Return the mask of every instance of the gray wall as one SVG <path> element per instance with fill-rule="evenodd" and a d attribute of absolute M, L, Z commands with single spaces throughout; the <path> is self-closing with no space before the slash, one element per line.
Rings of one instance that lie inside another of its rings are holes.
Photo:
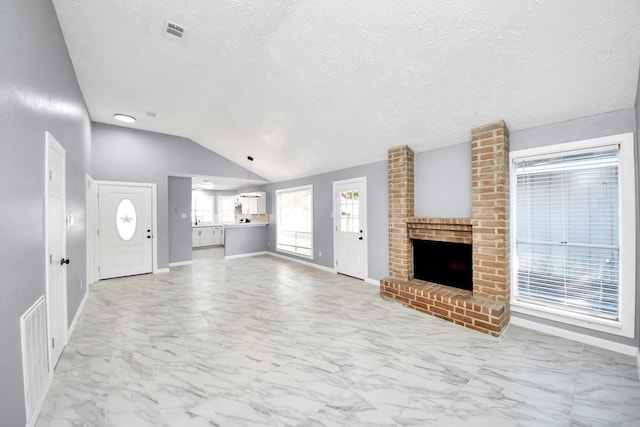
<path fill-rule="evenodd" d="M 74 214 L 75 223 L 67 232 L 67 255 L 71 262 L 68 268 L 68 315 L 71 322 L 86 291 L 85 246 L 85 174 L 89 172 L 90 156 L 90 120 L 68 54 L 51 0 L 3 0 L 0 4 L 0 55 L 2 62 L 0 69 L 0 207 L 0 290 L 0 344 L 0 424 L 8 426 L 24 426 L 26 422 L 23 389 L 19 316 L 45 292 L 45 242 L 44 233 L 45 131 L 49 131 L 66 149 L 67 214 Z"/>
<path fill-rule="evenodd" d="M 98 180 L 157 183 L 158 234 L 158 268 L 166 268 L 169 262 L 178 262 L 180 260 L 169 260 L 168 176 L 184 174 L 259 179 L 263 179 L 255 174 L 249 174 L 248 170 L 209 150 L 186 138 L 97 123 L 92 123 L 93 149 L 93 178 Z"/>
<path fill-rule="evenodd" d="M 447 147 L 415 154 L 415 215 L 419 217 L 449 217 L 468 218 L 472 217 L 471 143 L 467 142 Z"/>
<path fill-rule="evenodd" d="M 367 177 L 368 270 L 368 278 L 379 280 L 388 276 L 388 202 L 387 179 L 387 160 L 365 165 L 294 180 L 265 185 L 259 190 L 267 192 L 267 212 L 269 216 L 268 249 L 275 253 L 276 236 L 275 191 L 280 189 L 313 184 L 313 236 L 314 259 L 293 257 L 333 269 L 333 220 L 332 216 L 333 206 L 333 182 L 363 176 Z M 318 255 L 322 251 L 322 258 Z"/>
<path fill-rule="evenodd" d="M 631 108 L 549 125 L 513 132 L 510 136 L 510 147 L 511 151 L 519 150 L 542 146 L 557 144 L 630 132 L 635 132 L 635 109 Z"/>
<path fill-rule="evenodd" d="M 169 240 L 169 262 L 182 262 L 192 260 L 192 234 L 191 211 L 191 199 L 192 195 L 191 184 L 191 178 L 175 177 L 168 177 L 168 202 Z M 181 217 L 185 214 L 185 218 Z"/>
<path fill-rule="evenodd" d="M 259 252 L 265 252 L 267 249 L 267 226 L 247 226 L 245 227 L 238 227 L 231 228 L 225 227 L 225 231 L 224 252 L 225 256 L 230 256 L 254 253 Z"/>

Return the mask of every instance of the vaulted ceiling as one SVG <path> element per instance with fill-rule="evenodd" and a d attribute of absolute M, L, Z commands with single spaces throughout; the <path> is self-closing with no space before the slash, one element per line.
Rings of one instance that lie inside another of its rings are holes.
<path fill-rule="evenodd" d="M 513 131 L 634 106 L 640 59 L 640 0 L 487 0 L 416 1 L 326 0 L 53 0 L 84 98 L 93 121 L 122 125 L 113 119 L 116 112 L 132 115 L 139 119 L 131 127 L 187 137 L 246 168 L 246 155 L 254 156 L 253 171 L 274 182 L 386 159 L 387 148 L 408 143 L 416 152 L 470 140 L 470 128 L 503 118 Z M 185 29 L 182 39 L 166 34 L 168 21 Z"/>

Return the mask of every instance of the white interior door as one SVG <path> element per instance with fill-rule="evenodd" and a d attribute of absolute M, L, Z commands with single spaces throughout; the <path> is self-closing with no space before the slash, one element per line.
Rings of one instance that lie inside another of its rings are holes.
<path fill-rule="evenodd" d="M 334 182 L 334 249 L 336 272 L 365 280 L 366 274 L 366 181 L 364 177 L 358 179 Z"/>
<path fill-rule="evenodd" d="M 52 135 L 46 133 L 47 155 L 46 187 L 47 201 L 46 219 L 47 257 L 48 264 L 46 293 L 48 317 L 49 347 L 49 357 L 50 369 L 54 368 L 60 357 L 66 341 L 67 319 L 67 283 L 66 266 L 70 263 L 66 256 L 66 223 L 65 150 L 55 139 Z"/>
<path fill-rule="evenodd" d="M 153 208 L 152 187 L 148 185 L 136 184 L 99 184 L 99 278 L 103 279 L 149 273 L 153 272 Z"/>

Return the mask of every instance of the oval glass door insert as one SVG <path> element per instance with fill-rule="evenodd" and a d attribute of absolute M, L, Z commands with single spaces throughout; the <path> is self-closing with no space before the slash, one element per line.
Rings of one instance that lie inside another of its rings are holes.
<path fill-rule="evenodd" d="M 125 198 L 119 204 L 116 213 L 116 222 L 118 234 L 123 240 L 128 241 L 132 238 L 135 233 L 136 227 L 136 210 L 134 204 L 130 200 Z"/>

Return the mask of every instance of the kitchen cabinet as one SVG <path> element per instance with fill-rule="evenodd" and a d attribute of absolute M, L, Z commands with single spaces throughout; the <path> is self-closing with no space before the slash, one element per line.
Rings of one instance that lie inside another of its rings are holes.
<path fill-rule="evenodd" d="M 222 245 L 224 242 L 224 228 L 221 226 L 212 226 L 210 227 L 206 226 L 202 227 L 192 227 L 192 247 L 197 247 L 218 245 Z"/>
<path fill-rule="evenodd" d="M 213 232 L 213 245 L 223 245 L 224 243 L 224 227 L 220 226 L 215 226 Z"/>
<path fill-rule="evenodd" d="M 242 215 L 253 214 L 266 214 L 266 192 L 260 192 L 260 197 L 250 198 L 246 197 L 238 198 L 242 206 Z"/>

